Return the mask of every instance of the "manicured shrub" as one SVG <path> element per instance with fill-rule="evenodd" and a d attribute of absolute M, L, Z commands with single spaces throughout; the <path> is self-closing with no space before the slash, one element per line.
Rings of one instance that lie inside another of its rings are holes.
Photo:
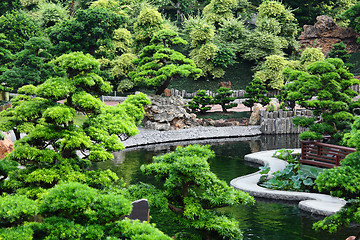
<path fill-rule="evenodd" d="M 211 106 L 208 106 L 213 103 L 213 98 L 209 95 L 207 94 L 205 90 L 199 90 L 196 94 L 192 99 L 193 100 L 189 101 L 187 107 L 192 111 L 190 112 L 203 114 L 207 111 L 211 109 Z"/>
<path fill-rule="evenodd" d="M 237 106 L 239 104 L 235 103 L 230 103 L 236 99 L 236 97 L 231 97 L 232 91 L 229 89 L 225 87 L 220 87 L 217 91 L 217 93 L 214 98 L 214 101 L 212 101 L 216 104 L 220 104 L 223 112 L 227 112 L 227 109 L 229 109 Z"/>

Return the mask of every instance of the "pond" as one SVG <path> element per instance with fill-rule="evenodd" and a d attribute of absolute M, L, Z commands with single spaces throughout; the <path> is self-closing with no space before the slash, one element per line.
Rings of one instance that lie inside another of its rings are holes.
<path fill-rule="evenodd" d="M 312 224 L 321 218 L 313 216 L 298 209 L 297 202 L 273 202 L 262 199 L 256 199 L 256 204 L 250 207 L 240 206 L 222 209 L 224 211 L 233 215 L 240 223 L 240 227 L 244 232 L 244 239 L 249 240 L 259 239 L 272 240 L 295 240 L 299 239 L 337 240 L 346 239 L 349 235 L 353 235 L 357 232 L 357 228 L 346 228 L 332 235 L 325 232 L 317 232 L 312 229 Z M 210 144 L 216 155 L 210 162 L 211 169 L 219 178 L 225 180 L 228 184 L 233 178 L 252 173 L 258 170 L 258 166 L 252 165 L 244 161 L 244 156 L 252 152 L 274 149 L 287 148 L 299 148 L 299 143 L 296 135 L 280 135 L 278 136 L 267 136 L 233 139 L 225 139 L 210 141 L 198 141 L 199 144 Z M 139 169 L 142 164 L 152 163 L 152 156 L 166 153 L 173 150 L 179 145 L 185 145 L 192 144 L 195 142 L 183 142 L 179 143 L 164 144 L 145 147 L 145 148 L 132 149 L 115 153 L 115 160 L 97 164 L 97 167 L 103 169 L 110 169 L 115 172 L 124 179 L 127 184 L 133 184 L 140 181 L 150 183 L 155 183 L 153 178 L 143 176 Z M 171 236 L 178 230 L 173 226 L 169 227 L 166 219 L 157 219 L 157 214 L 152 212 L 152 222 L 156 223 L 157 227 Z"/>

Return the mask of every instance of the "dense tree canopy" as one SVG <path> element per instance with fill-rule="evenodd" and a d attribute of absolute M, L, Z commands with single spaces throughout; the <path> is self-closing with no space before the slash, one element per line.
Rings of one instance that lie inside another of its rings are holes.
<path fill-rule="evenodd" d="M 48 33 L 57 54 L 67 53 L 71 51 L 81 51 L 94 55 L 96 50 L 102 45 L 106 45 L 111 44 L 111 39 L 112 39 L 114 30 L 121 27 L 126 21 L 126 17 L 113 13 L 101 8 L 90 8 L 85 10 L 79 10 L 73 19 L 63 21 L 49 28 Z"/>

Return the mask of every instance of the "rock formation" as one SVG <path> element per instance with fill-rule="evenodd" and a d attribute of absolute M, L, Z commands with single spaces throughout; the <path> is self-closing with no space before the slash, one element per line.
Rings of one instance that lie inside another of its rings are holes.
<path fill-rule="evenodd" d="M 311 47 L 321 47 L 323 52 L 326 56 L 331 50 L 333 45 L 342 41 L 347 45 L 347 50 L 351 53 L 358 51 L 360 45 L 356 43 L 356 40 L 360 35 L 355 32 L 352 28 L 345 28 L 338 26 L 332 18 L 325 15 L 317 16 L 317 22 L 313 25 L 304 25 L 303 29 L 304 29 L 298 39 L 300 44 L 302 48 Z"/>
<path fill-rule="evenodd" d="M 184 102 L 181 96 L 173 96 L 168 98 L 164 98 L 159 96 L 152 96 L 151 99 L 152 104 L 145 108 L 146 113 L 143 122 L 146 128 L 157 130 L 172 130 L 188 128 L 196 126 L 199 126 L 199 123 L 197 122 L 196 115 L 187 113 L 184 107 Z"/>
<path fill-rule="evenodd" d="M 10 140 L 6 138 L 4 139 L 6 140 L 1 140 L 0 143 L 0 159 L 3 159 L 6 155 L 7 154 L 14 150 L 14 143 Z"/>

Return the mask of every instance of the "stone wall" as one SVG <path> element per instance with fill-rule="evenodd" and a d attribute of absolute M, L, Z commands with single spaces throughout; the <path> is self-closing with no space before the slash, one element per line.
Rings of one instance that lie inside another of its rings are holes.
<path fill-rule="evenodd" d="M 264 111 L 266 110 L 261 110 L 260 115 L 260 129 L 263 134 L 295 134 L 300 133 L 306 130 L 305 128 L 296 126 L 292 123 L 292 119 L 296 116 L 303 116 L 312 117 L 313 115 L 311 110 L 304 110 L 286 111 L 280 110 L 272 112 Z"/>

